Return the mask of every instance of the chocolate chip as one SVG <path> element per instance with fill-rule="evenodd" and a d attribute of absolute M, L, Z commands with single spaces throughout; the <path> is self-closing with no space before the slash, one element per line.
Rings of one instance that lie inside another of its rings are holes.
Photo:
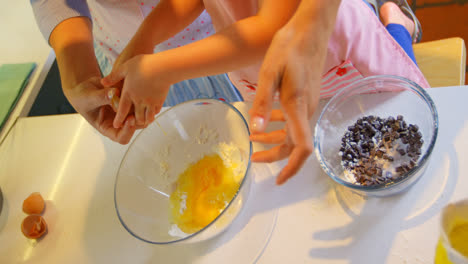
<path fill-rule="evenodd" d="M 401 140 L 403 144 L 408 144 L 409 142 L 408 137 L 404 136 L 406 137 L 402 137 Z"/>
<path fill-rule="evenodd" d="M 385 154 L 383 156 L 384 160 L 385 159 L 392 162 L 394 161 L 394 158 L 392 156 Z"/>
<path fill-rule="evenodd" d="M 416 166 L 417 162 L 421 153 L 421 148 L 423 144 L 422 135 L 417 125 L 406 123 L 402 115 L 398 115 L 395 120 L 393 116 L 383 119 L 377 116 L 369 115 L 358 119 L 355 123 L 349 126 L 341 139 L 341 146 L 338 154 L 342 160 L 341 164 L 345 169 L 350 171 L 354 175 L 356 182 L 366 186 L 370 185 L 381 184 L 389 180 L 393 180 L 397 179 Z M 393 162 L 395 157 L 391 154 L 395 151 L 402 157 L 406 156 L 412 159 L 406 164 L 402 163 L 396 169 L 396 173 L 392 174 L 381 161 Z"/>
<path fill-rule="evenodd" d="M 380 177 L 382 176 L 382 169 L 380 168 L 376 168 L 376 175 Z"/>
<path fill-rule="evenodd" d="M 397 150 L 401 156 L 404 156 L 406 153 L 404 149 L 401 148 L 397 149 Z"/>
<path fill-rule="evenodd" d="M 418 131 L 415 136 L 417 139 L 421 139 L 422 137 L 422 133 L 419 131 Z"/>
<path fill-rule="evenodd" d="M 384 154 L 384 151 L 381 149 L 379 149 L 377 150 L 375 155 L 380 158 L 382 158 Z"/>

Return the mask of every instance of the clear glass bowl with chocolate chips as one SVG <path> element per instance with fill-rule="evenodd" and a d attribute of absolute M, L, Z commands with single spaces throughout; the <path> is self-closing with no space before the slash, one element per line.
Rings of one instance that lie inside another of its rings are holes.
<path fill-rule="evenodd" d="M 438 134 L 438 117 L 434 103 L 426 91 L 414 82 L 400 77 L 383 75 L 365 78 L 350 85 L 340 91 L 330 99 L 322 111 L 316 125 L 314 142 L 316 155 L 323 169 L 336 182 L 362 194 L 374 196 L 387 196 L 402 192 L 415 183 L 423 174 L 426 168 Z"/>

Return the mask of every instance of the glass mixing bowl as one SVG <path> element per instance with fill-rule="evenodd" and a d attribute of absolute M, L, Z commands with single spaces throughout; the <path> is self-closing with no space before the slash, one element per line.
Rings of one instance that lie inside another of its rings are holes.
<path fill-rule="evenodd" d="M 210 99 L 202 99 L 185 102 L 170 108 L 156 117 L 155 121 L 141 132 L 130 145 L 120 165 L 115 184 L 115 207 L 120 221 L 127 231 L 137 238 L 149 243 L 158 244 L 165 244 L 183 241 L 188 241 L 192 242 L 205 240 L 214 237 L 226 229 L 240 212 L 247 199 L 250 188 L 251 178 L 248 174 L 252 149 L 247 122 L 239 111 L 231 105 L 221 101 Z M 191 164 L 195 163 L 206 155 L 210 155 L 219 152 L 229 158 L 236 159 L 241 178 L 235 195 L 220 214 L 210 223 L 195 233 L 189 234 L 180 233 L 176 230 L 171 222 L 169 197 L 174 190 L 178 177 Z M 221 149 L 220 145 L 232 147 Z"/>
<path fill-rule="evenodd" d="M 396 194 L 406 189 L 417 181 L 423 174 L 436 141 L 438 130 L 438 116 L 434 103 L 425 90 L 415 83 L 407 79 L 395 76 L 386 76 L 382 75 L 365 78 L 344 88 L 331 98 L 322 111 L 315 128 L 315 137 L 314 142 L 316 155 L 321 166 L 328 175 L 336 182 L 361 194 L 375 196 L 384 196 Z M 343 136 L 350 126 L 356 123 L 357 119 L 371 115 L 386 118 L 390 116 L 396 117 L 401 114 L 408 124 L 416 124 L 422 134 L 423 143 L 420 156 L 415 166 L 400 177 L 392 181 L 367 186 L 356 184 L 354 179 L 346 172 L 341 162 L 340 150 Z"/>

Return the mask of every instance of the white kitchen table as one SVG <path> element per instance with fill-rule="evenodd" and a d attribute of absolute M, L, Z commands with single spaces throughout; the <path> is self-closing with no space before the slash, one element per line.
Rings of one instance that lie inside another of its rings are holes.
<path fill-rule="evenodd" d="M 203 243 L 159 246 L 145 243 L 131 236 L 121 225 L 114 208 L 113 191 L 117 171 L 121 160 L 128 146 L 119 145 L 98 134 L 77 114 L 19 119 L 0 147 L 0 186 L 4 195 L 4 203 L 0 218 L 0 263 L 253 263 L 392 263 L 433 263 L 436 244 L 438 240 L 440 211 L 447 203 L 468 197 L 468 97 L 468 86 L 428 89 L 437 107 L 440 125 L 438 138 L 426 172 L 419 181 L 406 192 L 395 196 L 383 198 L 364 198 L 334 183 L 321 169 L 314 155 L 309 158 L 304 168 L 284 186 L 275 186 L 274 181 L 277 172 L 284 162 L 269 164 L 254 164 L 252 171 L 255 180 L 245 209 L 232 227 L 215 239 Z M 25 239 L 20 230 L 20 224 L 25 215 L 22 211 L 22 202 L 30 193 L 40 191 L 46 200 L 45 218 L 48 224 L 48 234 L 38 241 Z M 236 102 L 235 106 L 246 114 L 248 106 Z"/>

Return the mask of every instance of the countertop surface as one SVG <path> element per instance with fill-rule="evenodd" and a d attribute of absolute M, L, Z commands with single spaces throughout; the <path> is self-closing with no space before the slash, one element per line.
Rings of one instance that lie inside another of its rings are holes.
<path fill-rule="evenodd" d="M 162 246 L 148 244 L 133 237 L 121 226 L 114 208 L 113 191 L 116 174 L 121 160 L 128 146 L 119 145 L 101 136 L 77 114 L 19 119 L 0 147 L 0 186 L 4 195 L 4 203 L 0 218 L 0 263 L 259 263 L 433 263 L 436 244 L 438 240 L 440 211 L 447 203 L 468 197 L 468 148 L 468 107 L 464 100 L 468 97 L 468 86 L 432 89 L 428 90 L 437 107 L 440 125 L 438 138 L 426 171 L 420 180 L 406 192 L 395 196 L 383 198 L 365 198 L 335 184 L 321 169 L 314 155 L 310 157 L 302 170 L 284 186 L 275 187 L 274 180 L 284 161 L 270 164 L 254 164 L 251 173 L 254 179 L 249 199 L 241 215 L 227 231 L 215 239 L 203 243 Z M 39 191 L 46 200 L 45 216 L 49 229 L 48 234 L 38 241 L 25 239 L 20 230 L 20 224 L 25 215 L 21 210 L 23 201 L 30 193 Z M 245 103 L 234 103 L 245 116 L 248 108 Z M 256 149 L 263 147 L 255 144 Z"/>

